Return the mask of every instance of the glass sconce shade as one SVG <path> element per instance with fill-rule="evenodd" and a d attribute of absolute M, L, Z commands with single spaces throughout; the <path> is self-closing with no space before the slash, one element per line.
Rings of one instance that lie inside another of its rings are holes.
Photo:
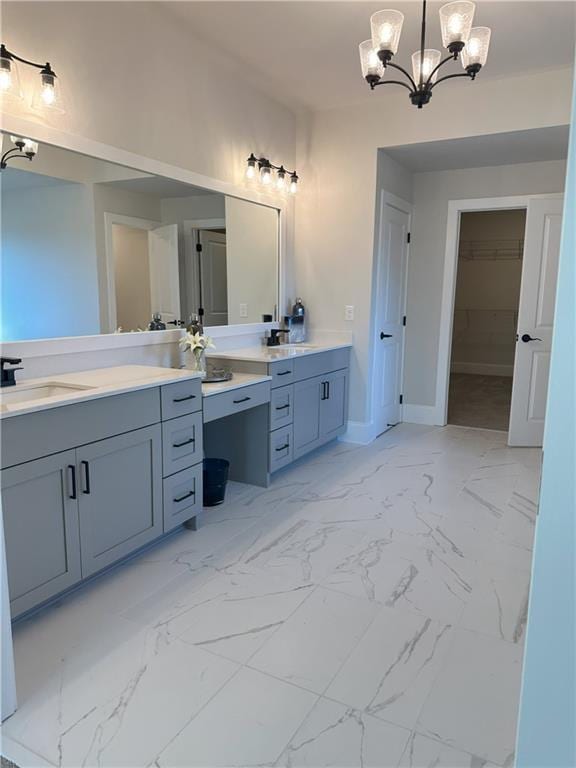
<path fill-rule="evenodd" d="M 475 4 L 467 0 L 456 0 L 458 1 L 447 3 L 439 9 L 443 45 L 447 48 L 454 43 L 465 43 L 469 38 L 473 20 L 475 8 Z"/>
<path fill-rule="evenodd" d="M 425 49 L 424 52 L 423 64 L 420 49 L 412 54 L 412 68 L 414 80 L 417 84 L 421 81 L 425 83 L 430 78 L 430 82 L 434 83 L 438 75 L 438 71 L 434 72 L 431 79 L 430 76 L 436 66 L 440 63 L 441 57 L 441 51 L 434 49 Z"/>
<path fill-rule="evenodd" d="M 252 152 L 247 161 L 247 165 L 245 174 L 247 179 L 253 179 L 255 175 L 255 170 L 257 159 Z"/>
<path fill-rule="evenodd" d="M 20 88 L 20 82 L 17 62 L 13 59 L 7 56 L 0 56 L 0 100 L 5 101 L 19 101 L 23 98 Z"/>
<path fill-rule="evenodd" d="M 265 185 L 269 185 L 271 181 L 271 167 L 268 165 L 262 165 L 260 172 L 260 178 L 261 182 Z"/>
<path fill-rule="evenodd" d="M 293 172 L 290 176 L 290 184 L 289 189 L 290 193 L 295 194 L 298 190 L 298 184 L 299 178 L 297 174 Z"/>
<path fill-rule="evenodd" d="M 56 75 L 51 71 L 49 67 L 45 67 L 38 76 L 34 90 L 34 94 L 32 102 L 33 108 L 40 111 L 47 111 L 57 113 L 64 113 L 65 111 L 59 81 Z"/>
<path fill-rule="evenodd" d="M 282 165 L 278 170 L 276 176 L 276 186 L 278 190 L 284 190 L 286 185 L 286 171 Z"/>
<path fill-rule="evenodd" d="M 374 49 L 372 40 L 370 39 L 362 42 L 359 46 L 362 74 L 364 78 L 371 76 L 375 76 L 379 78 L 384 74 L 384 67 L 378 56 L 377 50 Z"/>
<path fill-rule="evenodd" d="M 13 144 L 21 150 L 25 154 L 33 156 L 37 154 L 38 150 L 38 143 L 30 139 L 25 138 L 20 136 L 10 135 L 10 139 Z"/>
<path fill-rule="evenodd" d="M 383 50 L 390 51 L 393 55 L 397 52 L 403 23 L 404 19 L 404 15 L 399 11 L 395 10 L 383 10 L 373 14 L 370 20 L 372 36 L 372 45 L 376 52 Z"/>
<path fill-rule="evenodd" d="M 487 58 L 490 43 L 491 31 L 489 27 L 476 27 L 471 30 L 470 36 L 462 52 L 462 63 L 464 68 L 472 67 L 479 68 L 485 65 Z"/>

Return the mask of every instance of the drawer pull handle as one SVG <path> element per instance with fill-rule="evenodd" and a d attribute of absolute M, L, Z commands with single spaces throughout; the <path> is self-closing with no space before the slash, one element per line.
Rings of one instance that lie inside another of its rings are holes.
<path fill-rule="evenodd" d="M 71 487 L 72 489 L 69 498 L 75 500 L 77 499 L 76 473 L 76 469 L 74 465 L 68 465 L 68 470 L 70 471 L 71 481 Z"/>
<path fill-rule="evenodd" d="M 178 503 L 183 501 L 195 495 L 195 491 L 192 490 L 179 497 L 174 498 L 173 501 L 174 503 Z"/>
<path fill-rule="evenodd" d="M 280 452 L 289 448 L 291 444 L 287 443 L 286 444 L 282 446 L 275 449 L 276 452 Z"/>
<path fill-rule="evenodd" d="M 278 372 L 277 375 L 278 376 L 283 376 L 291 374 L 292 372 L 291 370 L 287 370 L 287 371 Z"/>
<path fill-rule="evenodd" d="M 251 397 L 245 397 L 238 400 L 233 400 L 234 405 L 235 404 L 238 404 L 251 400 Z"/>
<path fill-rule="evenodd" d="M 287 404 L 280 406 L 276 406 L 276 410 L 278 411 L 282 410 L 287 409 L 291 406 L 290 405 L 288 402 Z"/>
<path fill-rule="evenodd" d="M 84 486 L 83 493 L 89 496 L 90 492 L 90 480 L 89 465 L 88 461 L 82 460 L 81 464 L 84 470 Z"/>
<path fill-rule="evenodd" d="M 175 403 L 179 403 L 194 399 L 195 399 L 196 395 L 191 394 L 183 397 L 177 398 L 173 398 L 173 402 Z"/>
<path fill-rule="evenodd" d="M 173 448 L 178 448 L 183 447 L 192 443 L 195 443 L 195 438 L 190 438 L 182 442 L 177 443 L 173 443 Z"/>

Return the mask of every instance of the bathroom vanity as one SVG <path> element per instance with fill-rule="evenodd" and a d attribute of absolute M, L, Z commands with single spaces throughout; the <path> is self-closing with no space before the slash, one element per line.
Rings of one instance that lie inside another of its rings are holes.
<path fill-rule="evenodd" d="M 210 359 L 218 366 L 227 366 L 233 371 L 245 373 L 268 375 L 271 380 L 271 393 L 269 419 L 269 466 L 271 474 L 345 432 L 348 412 L 349 368 L 350 345 L 314 345 L 298 344 L 273 347 L 259 347 L 211 355 Z"/>
<path fill-rule="evenodd" d="M 202 503 L 202 398 L 200 376 L 191 372 L 140 366 L 129 366 L 29 381 L 2 391 L 2 502 L 11 608 L 13 616 L 21 614 L 118 561 L 181 524 L 196 517 Z"/>

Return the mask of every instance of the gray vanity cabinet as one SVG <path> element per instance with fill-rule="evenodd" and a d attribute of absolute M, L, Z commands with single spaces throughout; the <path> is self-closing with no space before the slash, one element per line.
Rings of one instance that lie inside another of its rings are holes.
<path fill-rule="evenodd" d="M 297 458 L 321 444 L 322 437 L 321 416 L 321 408 L 324 380 L 321 376 L 294 383 L 293 435 L 293 457 Z"/>
<path fill-rule="evenodd" d="M 346 427 L 347 415 L 347 400 L 348 370 L 338 370 L 323 377 L 323 383 L 320 401 L 320 432 L 323 441 L 327 441 L 341 434 Z"/>
<path fill-rule="evenodd" d="M 76 455 L 82 571 L 84 579 L 159 536 L 162 531 L 162 466 L 160 425 L 155 425 L 78 448 Z"/>
<path fill-rule="evenodd" d="M 71 450 L 2 470 L 2 499 L 8 579 L 12 614 L 17 615 L 52 597 L 76 583 L 81 577 L 77 502 L 74 498 L 73 475 L 75 464 L 75 450 Z"/>

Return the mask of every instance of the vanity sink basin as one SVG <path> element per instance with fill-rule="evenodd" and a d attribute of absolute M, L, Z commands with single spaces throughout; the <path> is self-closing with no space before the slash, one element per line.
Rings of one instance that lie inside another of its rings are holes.
<path fill-rule="evenodd" d="M 4 408 L 12 405 L 49 398 L 74 394 L 76 392 L 92 389 L 92 387 L 80 385 L 74 385 L 54 383 L 49 383 L 35 386 L 18 385 L 12 388 L 4 388 L 0 393 L 0 402 Z"/>

